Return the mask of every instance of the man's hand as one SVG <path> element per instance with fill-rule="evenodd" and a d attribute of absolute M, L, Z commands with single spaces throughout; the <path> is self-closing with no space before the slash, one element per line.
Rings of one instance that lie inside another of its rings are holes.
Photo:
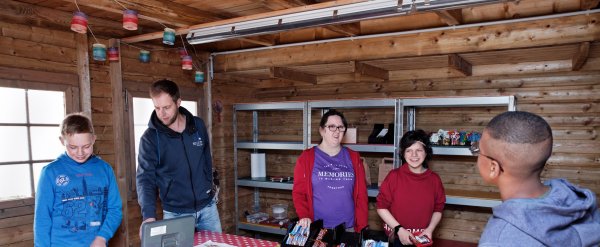
<path fill-rule="evenodd" d="M 157 220 L 154 218 L 148 218 L 142 222 L 139 229 L 139 235 L 141 241 L 142 238 L 142 225 L 147 222 L 153 222 Z"/>
<path fill-rule="evenodd" d="M 303 218 L 298 221 L 298 225 L 302 226 L 304 228 L 308 228 L 312 222 L 310 218 Z"/>
<path fill-rule="evenodd" d="M 94 240 L 90 245 L 90 247 L 105 247 L 107 246 L 106 239 L 102 238 L 104 237 L 96 236 Z"/>

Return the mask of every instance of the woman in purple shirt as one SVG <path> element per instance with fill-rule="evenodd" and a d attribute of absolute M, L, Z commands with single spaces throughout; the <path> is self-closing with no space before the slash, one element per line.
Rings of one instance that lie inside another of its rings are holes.
<path fill-rule="evenodd" d="M 320 144 L 304 151 L 297 160 L 294 173 L 293 200 L 297 215 L 300 219 L 299 224 L 306 228 L 314 219 L 322 219 L 325 228 L 333 228 L 344 222 L 346 228 L 352 228 L 357 232 L 367 226 L 368 202 L 365 174 L 363 165 L 359 153 L 341 145 L 347 126 L 347 122 L 341 112 L 331 109 L 321 119 L 319 130 L 322 140 Z"/>

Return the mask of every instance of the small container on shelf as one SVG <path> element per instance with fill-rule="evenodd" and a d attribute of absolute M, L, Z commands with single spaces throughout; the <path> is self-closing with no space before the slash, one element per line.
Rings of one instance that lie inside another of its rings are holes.
<path fill-rule="evenodd" d="M 288 205 L 282 204 L 275 204 L 271 206 L 272 210 L 272 215 L 274 219 L 285 219 L 288 217 L 287 214 L 287 209 Z"/>

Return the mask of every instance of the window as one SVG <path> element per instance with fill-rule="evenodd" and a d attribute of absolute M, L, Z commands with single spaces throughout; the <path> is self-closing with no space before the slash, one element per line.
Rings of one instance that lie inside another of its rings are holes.
<path fill-rule="evenodd" d="M 137 157 L 139 148 L 139 143 L 140 139 L 144 132 L 147 128 L 149 119 L 154 109 L 153 101 L 149 98 L 133 97 L 133 122 L 134 130 L 135 152 L 135 158 L 136 170 L 138 165 Z M 197 116 L 197 102 L 193 101 L 183 101 L 182 99 L 181 105 L 189 111 L 195 116 Z"/>
<path fill-rule="evenodd" d="M 60 134 L 59 126 L 66 112 L 65 92 L 59 91 L 40 90 L 4 87 L 0 87 L 0 104 L 3 108 L 0 118 L 0 164 L 0 201 L 34 197 L 37 183 L 42 168 L 53 160 L 64 150 L 58 138 Z"/>

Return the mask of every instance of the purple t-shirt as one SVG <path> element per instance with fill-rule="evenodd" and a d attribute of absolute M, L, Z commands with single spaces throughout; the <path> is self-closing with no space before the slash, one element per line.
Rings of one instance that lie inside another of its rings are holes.
<path fill-rule="evenodd" d="M 343 147 L 340 152 L 334 156 L 330 156 L 318 148 L 315 148 L 315 162 L 312 175 L 314 216 L 315 220 L 322 219 L 326 228 L 333 228 L 345 221 L 345 227 L 349 228 L 354 226 L 354 216 L 355 212 L 353 195 L 355 175 L 348 150 Z"/>

